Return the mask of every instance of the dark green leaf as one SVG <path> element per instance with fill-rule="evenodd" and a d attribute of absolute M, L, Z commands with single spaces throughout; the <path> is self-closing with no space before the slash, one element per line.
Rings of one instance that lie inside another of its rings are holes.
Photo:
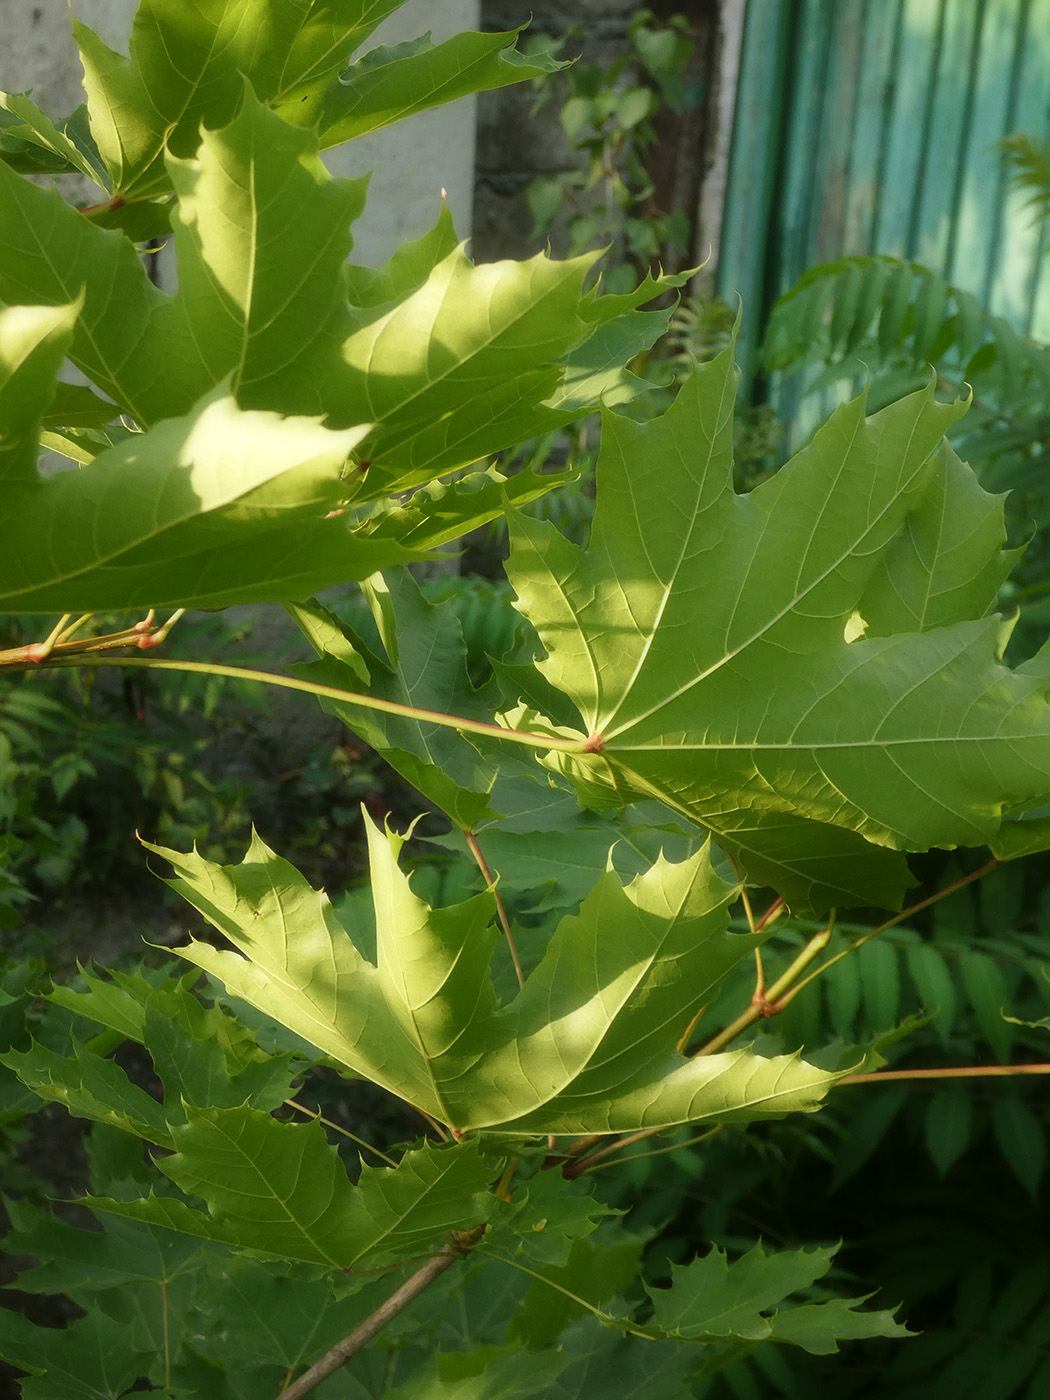
<path fill-rule="evenodd" d="M 13 1070 L 27 1087 L 44 1099 L 60 1103 L 72 1114 L 109 1124 L 156 1144 L 171 1146 L 171 1137 L 162 1107 L 147 1093 L 132 1083 L 116 1064 L 76 1044 L 73 1057 L 65 1057 L 35 1043 L 27 1052 L 10 1051 L 0 1057 L 0 1063 Z"/>
<path fill-rule="evenodd" d="M 1005 981 L 999 964 L 985 952 L 972 951 L 961 962 L 962 979 L 981 1034 L 999 1060 L 1004 1064 L 1009 1060 L 1013 1039 L 1013 1032 L 1004 1017 L 1008 996 Z"/>
<path fill-rule="evenodd" d="M 865 1299 L 832 1299 L 818 1303 L 782 1307 L 796 1291 L 806 1290 L 827 1272 L 835 1251 L 821 1249 L 767 1254 L 758 1245 L 731 1265 L 719 1248 L 685 1267 L 673 1267 L 670 1289 L 646 1288 L 654 1304 L 653 1321 L 647 1326 L 655 1335 L 695 1342 L 713 1343 L 730 1337 L 753 1341 L 770 1340 L 787 1342 L 819 1355 L 837 1351 L 837 1341 L 862 1336 L 900 1336 L 908 1333 L 885 1312 L 860 1313 L 854 1310 Z"/>
<path fill-rule="evenodd" d="M 438 1247 L 453 1230 L 467 1230 L 483 1222 L 494 1198 L 482 1194 L 495 1174 L 470 1145 L 427 1146 L 406 1154 L 396 1170 L 363 1168 L 359 1186 L 351 1186 L 336 1150 L 328 1145 L 319 1122 L 289 1125 L 251 1108 L 187 1110 L 185 1125 L 174 1129 L 175 1153 L 157 1164 L 181 1189 L 208 1202 L 211 1214 L 205 1215 L 176 1200 L 157 1196 L 131 1202 L 92 1198 L 84 1203 L 105 1211 L 268 1255 L 339 1269 L 371 1266 Z"/>
<path fill-rule="evenodd" d="M 1033 1200 L 1037 1199 L 1046 1164 L 1047 1150 L 1045 1125 L 1024 1100 L 1012 1094 L 997 1099 L 993 1106 L 993 1121 L 996 1139 L 1003 1157 Z"/>
<path fill-rule="evenodd" d="M 37 1374 L 21 1383 L 22 1400 L 119 1400 L 139 1377 L 148 1374 L 154 1356 L 139 1349 L 128 1328 L 96 1308 L 65 1328 L 37 1327 L 11 1311 L 0 1311 L 0 1354 L 12 1363 Z"/>
<path fill-rule="evenodd" d="M 594 1199 L 589 1193 L 585 1182 L 565 1182 L 559 1170 L 539 1171 L 528 1182 L 517 1185 L 512 1203 L 499 1205 L 486 1234 L 486 1246 L 528 1260 L 532 1268 L 551 1265 L 563 1267 L 567 1264 L 574 1241 L 590 1236 L 604 1219 L 619 1214 L 613 1208 Z"/>
<path fill-rule="evenodd" d="M 942 956 L 928 943 L 907 946 L 905 955 L 910 975 L 926 1012 L 935 1016 L 934 1023 L 940 1038 L 945 1041 L 950 1037 L 955 1021 L 957 999 L 954 980 Z"/>
<path fill-rule="evenodd" d="M 970 1145 L 973 1128 L 973 1100 L 968 1090 L 960 1086 L 951 1086 L 941 1089 L 930 1099 L 925 1116 L 925 1134 L 927 1149 L 940 1175 L 944 1176 Z"/>
<path fill-rule="evenodd" d="M 397 651 L 385 662 L 368 654 L 364 641 L 316 602 L 288 609 L 321 659 L 294 668 L 295 674 L 317 683 L 353 690 L 365 689 L 370 697 L 410 705 L 428 711 L 492 723 L 491 711 L 481 703 L 467 677 L 461 627 L 453 611 L 427 603 L 411 576 L 405 571 L 383 583 L 383 597 Z M 498 770 L 461 733 L 449 727 L 380 712 L 364 706 L 325 700 L 321 704 L 381 752 L 402 775 L 463 828 L 471 831 L 482 819 L 495 817 L 488 800 Z M 370 684 L 362 688 L 354 656 L 365 657 Z"/>

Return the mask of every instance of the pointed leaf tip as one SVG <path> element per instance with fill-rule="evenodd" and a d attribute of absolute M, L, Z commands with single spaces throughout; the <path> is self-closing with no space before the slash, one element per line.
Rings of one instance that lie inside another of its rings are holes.
<path fill-rule="evenodd" d="M 231 940 L 237 953 L 194 942 L 177 951 L 242 997 L 351 1069 L 423 1110 L 458 1134 L 484 1130 L 526 1138 L 552 1133 L 615 1133 L 695 1121 L 744 1120 L 814 1109 L 837 1077 L 791 1056 L 766 1059 L 747 1051 L 685 1060 L 676 1048 L 678 1039 L 731 970 L 752 952 L 757 939 L 728 930 L 728 908 L 738 889 L 713 871 L 708 848 L 678 865 L 662 858 L 626 887 L 612 870 L 601 876 L 576 916 L 561 921 L 544 958 L 510 1005 L 499 1005 L 488 968 L 498 941 L 490 891 L 450 908 L 431 908 L 414 894 L 397 860 L 403 838 L 366 818 L 375 916 L 376 962 L 361 955 L 364 934 L 341 927 L 329 903 L 289 865 L 260 846 L 242 865 L 225 867 L 167 852 L 179 874 L 173 885 Z"/>

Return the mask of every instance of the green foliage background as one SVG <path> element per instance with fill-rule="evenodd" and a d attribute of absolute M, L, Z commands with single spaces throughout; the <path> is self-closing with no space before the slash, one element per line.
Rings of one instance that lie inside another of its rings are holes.
<path fill-rule="evenodd" d="M 841 1394 L 1038 1396 L 1046 1383 L 1050 1281 L 1040 1247 L 1046 1123 L 1037 1081 L 840 1083 L 859 1072 L 1040 1061 L 1050 1012 L 1042 959 L 1049 905 L 1030 855 L 1049 844 L 1050 744 L 1045 653 L 1003 665 L 1009 629 L 995 612 L 1013 564 L 1001 509 L 943 437 L 965 418 L 927 387 L 846 405 L 776 477 L 741 480 L 731 338 L 672 396 L 637 375 L 671 312 L 641 308 L 686 280 L 646 278 L 634 290 L 600 294 L 590 255 L 474 267 L 445 213 L 377 272 L 346 262 L 364 184 L 329 179 L 317 151 L 455 95 L 557 70 L 494 34 L 357 53 L 392 3 L 212 0 L 194 10 L 143 0 L 127 58 L 78 25 L 89 108 L 56 123 L 24 96 L 5 96 L 0 131 L 0 471 L 11 544 L 0 564 L 0 595 L 10 613 L 66 613 L 43 650 L 23 618 L 0 661 L 41 673 L 4 691 L 0 756 L 14 795 L 0 812 L 6 867 L 0 909 L 10 923 L 81 863 L 85 821 L 50 806 L 117 766 L 145 791 L 168 770 L 165 845 L 145 843 L 212 930 L 108 973 L 32 960 L 33 934 L 14 935 L 0 971 L 0 1113 L 10 1254 L 21 1262 L 0 1342 L 26 1400 L 156 1390 L 170 1397 L 303 1393 L 304 1373 L 422 1266 L 431 1286 L 319 1388 L 335 1397 Z M 161 637 L 76 619 L 118 607 L 204 607 L 282 601 L 316 656 L 273 680 L 307 688 L 409 786 L 366 775 L 369 864 L 325 893 L 256 835 L 242 861 L 186 839 L 237 822 L 236 800 L 197 769 L 180 789 L 178 754 L 196 755 L 199 736 L 120 749 L 126 725 L 88 721 L 78 691 L 44 686 L 58 663 L 194 679 L 187 695 L 207 707 L 246 670 L 171 656 L 181 637 L 214 655 L 222 636 L 180 623 L 161 660 L 98 653 Z M 856 350 L 879 308 L 882 349 L 924 358 L 944 346 L 1005 362 L 1010 336 L 905 270 L 878 262 L 815 273 L 793 303 L 815 324 L 832 300 L 828 346 Z M 522 510 L 565 478 L 545 472 L 540 448 L 602 405 L 596 512 L 574 539 Z M 514 613 L 500 584 L 416 583 L 401 565 L 509 516 Z M 65 1112 L 84 1124 L 85 1161 L 51 1183 L 31 1176 Z M 166 297 L 146 279 L 135 246 L 171 228 L 179 260 L 179 293 Z M 81 211 L 23 176 L 76 171 L 98 181 L 103 198 Z M 680 51 L 643 24 L 634 33 L 652 72 L 673 75 Z M 385 813 L 421 800 L 448 821 L 411 833 Z M 881 1283 L 922 1337 L 866 1300 Z M 64 452 L 76 469 L 41 477 L 39 447 Z M 774 317 L 769 354 L 791 357 L 791 329 Z M 309 593 L 351 579 L 361 587 L 321 603 Z M 91 386 L 56 380 L 68 356 Z"/>

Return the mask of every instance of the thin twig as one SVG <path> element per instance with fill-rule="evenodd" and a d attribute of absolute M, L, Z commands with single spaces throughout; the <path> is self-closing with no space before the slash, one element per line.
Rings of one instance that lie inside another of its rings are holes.
<path fill-rule="evenodd" d="M 506 1257 L 479 1246 L 474 1252 L 481 1256 L 509 1266 L 548 1286 L 588 1311 L 601 1322 L 607 1325 L 611 1325 L 624 1332 L 651 1340 L 655 1335 L 629 1320 L 609 1313 L 567 1288 L 517 1260 Z M 287 1400 L 288 1393 L 279 1400 Z"/>
<path fill-rule="evenodd" d="M 444 1126 L 424 1110 L 417 1105 L 411 1105 L 415 1110 L 425 1121 L 441 1142 L 446 1142 L 450 1140 L 450 1135 Z"/>
<path fill-rule="evenodd" d="M 704 1003 L 697 1011 L 686 1027 L 676 1044 L 676 1049 L 679 1054 L 685 1054 L 687 1048 L 699 1023 L 708 1008 L 709 1003 Z"/>
<path fill-rule="evenodd" d="M 740 890 L 740 897 L 746 916 L 750 931 L 754 935 L 756 931 L 756 924 L 750 900 L 745 886 L 741 885 Z"/>
<path fill-rule="evenodd" d="M 786 970 L 767 991 L 764 985 L 758 986 L 749 1006 L 722 1031 L 694 1053 L 694 1057 L 714 1054 L 759 1019 L 777 1014 L 786 1002 L 785 995 L 801 972 L 827 945 L 830 940 L 834 924 L 833 912 L 828 925 L 812 937 Z"/>
<path fill-rule="evenodd" d="M 588 1173 L 607 1169 L 613 1166 L 618 1166 L 626 1162 L 646 1159 L 668 1154 L 700 1143 L 720 1132 L 725 1125 L 720 1123 L 700 1134 L 694 1136 L 683 1142 L 675 1143 L 651 1151 L 629 1155 L 614 1161 L 606 1161 L 592 1167 L 588 1168 Z"/>
<path fill-rule="evenodd" d="M 140 622 L 113 633 L 78 639 L 75 635 L 94 615 L 86 612 L 74 621 L 72 614 L 64 614 L 45 640 L 0 651 L 0 670 L 33 669 L 84 664 L 83 658 L 100 651 L 119 649 L 133 646 L 141 650 L 149 650 L 163 643 L 185 610 L 179 608 L 162 627 L 155 625 L 153 609 Z M 90 665 L 99 664 L 93 660 Z"/>
<path fill-rule="evenodd" d="M 509 1202 L 512 1196 L 511 1184 L 517 1164 L 517 1158 L 513 1157 L 508 1160 L 500 1180 L 492 1193 L 501 1200 Z"/>
<path fill-rule="evenodd" d="M 756 933 L 763 932 L 786 912 L 787 907 L 783 898 L 778 896 L 770 905 L 754 927 Z"/>
<path fill-rule="evenodd" d="M 444 1272 L 463 1256 L 463 1249 L 450 1243 L 437 1255 L 431 1258 L 356 1329 L 330 1349 L 324 1356 L 288 1387 L 282 1390 L 277 1400 L 301 1400 L 343 1365 L 381 1332 L 384 1327 Z"/>
<path fill-rule="evenodd" d="M 901 923 L 915 914 L 984 876 L 1004 862 L 998 858 L 994 858 L 973 872 L 960 878 L 948 886 L 923 900 L 918 902 L 855 940 L 823 963 L 782 997 L 782 1005 L 785 1005 L 807 986 L 841 960 L 880 934 Z"/>

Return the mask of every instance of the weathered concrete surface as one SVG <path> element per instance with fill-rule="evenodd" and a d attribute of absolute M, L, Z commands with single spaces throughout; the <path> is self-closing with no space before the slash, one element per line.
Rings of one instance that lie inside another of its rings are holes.
<path fill-rule="evenodd" d="M 67 116 L 83 99 L 79 61 L 71 33 L 68 0 L 0 0 L 0 30 L 4 37 L 0 49 L 0 88 L 14 93 L 34 89 L 36 101 L 52 114 Z M 98 32 L 111 47 L 125 50 L 134 6 L 127 0 L 74 0 L 74 13 Z"/>
<path fill-rule="evenodd" d="M 432 227 L 439 214 L 443 188 L 461 238 L 470 236 L 474 177 L 476 98 L 467 98 L 407 119 L 328 153 L 324 159 L 332 173 L 355 176 L 371 171 L 368 209 L 355 226 L 353 261 L 373 265 L 384 262 L 403 239 L 418 237 Z M 362 50 L 411 39 L 429 30 L 435 43 L 479 26 L 479 0 L 411 0 L 380 26 Z"/>
<path fill-rule="evenodd" d="M 474 219 L 474 250 L 480 260 L 503 256 L 524 257 L 539 250 L 545 240 L 534 236 L 526 195 L 529 183 L 536 177 L 582 168 L 584 158 L 569 148 L 559 123 L 561 99 L 552 99 L 534 113 L 532 91 L 524 85 L 480 95 Z M 689 20 L 693 53 L 685 79 L 697 100 L 682 114 L 664 112 L 656 121 L 658 142 L 647 158 L 654 186 L 653 207 L 662 212 L 685 211 L 696 231 L 701 187 L 709 171 L 718 164 L 719 134 L 732 119 L 732 103 L 719 102 L 724 41 L 723 9 L 735 0 L 649 0 L 647 7 L 659 22 L 681 13 Z M 628 27 L 640 5 L 630 0 L 482 0 L 482 21 L 488 31 L 530 24 L 530 33 L 562 38 L 575 27 L 583 32 L 568 39 L 560 55 L 607 67 L 629 50 Z M 711 239 L 700 234 L 682 265 L 703 260 Z M 565 253 L 564 218 L 550 232 L 554 253 Z M 706 188 L 707 210 L 717 204 L 715 188 Z"/>
<path fill-rule="evenodd" d="M 440 209 L 441 189 L 445 189 L 461 235 L 469 236 L 473 195 L 475 102 L 467 99 L 409 119 L 330 153 L 326 158 L 332 173 L 358 175 L 373 170 L 369 208 L 355 228 L 355 260 L 374 264 L 385 260 L 403 238 L 418 236 L 432 226 Z M 67 0 L 0 0 L 0 89 L 19 93 L 32 88 L 36 102 L 53 116 L 66 117 L 83 99 L 79 59 L 71 36 Z M 479 27 L 479 0 L 411 0 L 378 29 L 361 51 L 411 38 L 430 30 L 436 43 L 462 30 Z M 126 52 L 136 0 L 74 0 L 74 12 L 116 50 Z M 92 185 L 78 179 L 73 197 L 90 200 Z"/>

